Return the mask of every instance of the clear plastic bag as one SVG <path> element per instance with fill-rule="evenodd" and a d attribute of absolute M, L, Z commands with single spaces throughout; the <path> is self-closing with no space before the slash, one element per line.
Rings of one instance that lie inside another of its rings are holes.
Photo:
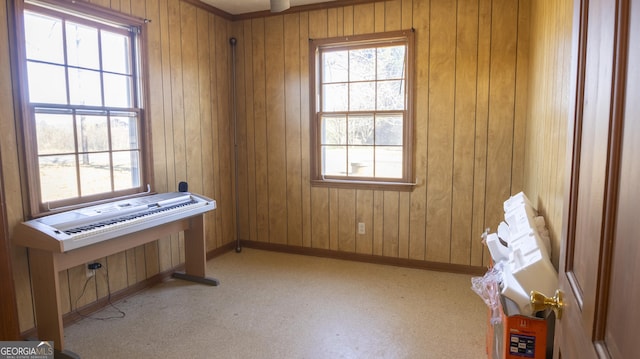
<path fill-rule="evenodd" d="M 471 287 L 474 292 L 479 295 L 491 311 L 491 316 L 490 323 L 493 325 L 500 323 L 501 319 L 499 308 L 500 304 L 500 283 L 502 279 L 502 269 L 503 265 L 500 261 L 487 271 L 483 277 L 471 277 Z"/>

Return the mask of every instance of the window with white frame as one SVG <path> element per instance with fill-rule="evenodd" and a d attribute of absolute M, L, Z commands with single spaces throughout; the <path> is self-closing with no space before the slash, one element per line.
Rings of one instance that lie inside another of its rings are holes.
<path fill-rule="evenodd" d="M 378 187 L 411 185 L 412 179 L 412 84 L 413 30 L 339 38 L 311 40 L 311 61 L 312 171 L 313 182 L 318 185 L 337 185 Z"/>
<path fill-rule="evenodd" d="M 28 175 L 32 214 L 44 213 L 57 208 L 141 192 L 146 189 L 147 181 L 145 170 L 149 160 L 144 146 L 146 142 L 142 93 L 141 31 L 144 20 L 122 17 L 110 12 L 102 12 L 93 6 L 48 0 L 44 1 L 24 1 L 21 21 L 24 31 L 18 33 L 23 65 L 21 74 L 25 88 L 23 92 L 23 124 L 26 164 Z"/>

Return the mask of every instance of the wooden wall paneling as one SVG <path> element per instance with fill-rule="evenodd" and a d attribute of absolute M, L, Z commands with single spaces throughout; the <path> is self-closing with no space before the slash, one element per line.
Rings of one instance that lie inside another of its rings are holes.
<path fill-rule="evenodd" d="M 126 268 L 127 282 L 126 286 L 134 284 L 145 278 L 140 276 L 136 269 L 137 256 L 135 247 L 125 252 L 126 262 Z M 144 18 L 146 18 L 146 5 L 147 1 L 135 1 L 132 7 L 130 0 L 122 0 L 120 3 L 120 11 L 124 13 Z M 147 66 L 149 65 L 147 60 Z M 145 106 L 149 106 L 147 103 Z"/>
<path fill-rule="evenodd" d="M 516 65 L 515 94 L 513 147 L 512 174 L 511 194 L 517 193 L 523 190 L 525 159 L 524 153 L 525 149 L 527 102 L 528 74 L 530 14 L 530 0 L 518 0 L 517 16 Z"/>
<path fill-rule="evenodd" d="M 327 9 L 327 37 L 335 37 L 339 36 L 338 33 L 338 29 L 342 27 L 342 23 L 338 22 L 338 8 L 329 8 L 331 9 Z"/>
<path fill-rule="evenodd" d="M 265 31 L 266 37 L 265 46 L 266 86 L 266 96 L 267 148 L 268 189 L 269 203 L 269 242 L 274 243 L 287 244 L 287 180 L 285 102 L 285 82 L 284 65 L 285 61 L 284 42 L 284 29 L 283 16 L 273 16 L 265 18 Z"/>
<path fill-rule="evenodd" d="M 488 265 L 487 248 L 481 242 L 481 235 L 489 225 L 493 231 L 497 231 L 497 224 L 485 223 L 485 212 L 487 161 L 488 131 L 490 69 L 491 51 L 491 25 L 492 21 L 491 0 L 480 0 L 478 8 L 478 32 L 477 67 L 475 124 L 473 190 L 473 219 L 471 239 L 471 259 L 470 264 L 475 266 Z"/>
<path fill-rule="evenodd" d="M 537 208 L 538 190 L 538 181 L 526 174 L 538 173 L 539 162 L 535 160 L 538 156 L 532 156 L 537 150 L 540 134 L 539 135 L 540 128 L 534 125 L 540 121 L 540 112 L 547 107 L 539 106 L 533 106 L 533 104 L 538 102 L 538 98 L 542 92 L 540 88 L 540 82 L 543 76 L 532 76 L 529 82 L 530 90 L 528 94 L 528 104 L 527 115 L 529 119 L 527 122 L 525 149 L 525 169 L 524 184 L 525 192 L 529 198 L 533 200 L 532 204 Z M 531 27 L 530 56 L 529 62 L 531 73 L 539 74 L 544 67 L 541 60 L 546 57 L 539 56 L 548 39 L 544 38 L 547 32 L 541 24 L 547 21 L 546 15 L 544 19 L 539 16 L 547 6 L 548 1 L 533 1 L 531 4 Z"/>
<path fill-rule="evenodd" d="M 382 256 L 383 254 L 383 244 L 385 235 L 384 230 L 384 219 L 385 215 L 384 210 L 384 191 L 376 190 L 373 193 L 373 225 L 371 226 L 373 230 L 373 255 Z"/>
<path fill-rule="evenodd" d="M 235 198 L 233 191 L 233 131 L 230 119 L 230 98 L 228 89 L 230 85 L 230 59 L 229 44 L 230 22 L 218 16 L 214 16 L 216 27 L 215 37 L 216 41 L 216 53 L 215 62 L 217 70 L 216 88 L 219 89 L 216 96 L 219 100 L 218 105 L 217 120 L 220 130 L 217 140 L 219 144 L 217 152 L 220 158 L 218 163 L 220 191 L 218 195 L 220 199 L 220 210 L 216 215 L 219 220 L 216 225 L 222 227 L 222 235 L 217 238 L 218 247 L 235 240 L 235 226 L 233 225 Z"/>
<path fill-rule="evenodd" d="M 310 134 L 309 103 L 310 99 L 309 90 L 309 20 L 309 12 L 300 13 L 299 24 L 300 66 L 300 133 L 301 137 L 300 141 L 301 149 L 301 183 L 302 191 L 301 195 L 302 209 L 302 245 L 305 247 L 311 247 L 311 197 L 310 174 L 310 142 L 309 138 Z"/>
<path fill-rule="evenodd" d="M 373 190 L 356 190 L 356 225 L 360 222 L 365 224 L 365 232 L 363 235 L 356 232 L 355 245 L 355 252 L 362 254 L 373 254 Z"/>
<path fill-rule="evenodd" d="M 62 313 L 67 313 L 71 311 L 71 302 L 69 293 L 69 280 L 68 271 L 62 271 L 58 273 L 59 277 L 59 284 L 60 292 L 65 294 L 61 296 L 61 300 L 60 303 L 61 307 L 60 309 Z M 33 322 L 32 325 L 36 325 Z"/>
<path fill-rule="evenodd" d="M 236 108 L 235 106 L 237 126 L 238 176 L 237 181 L 238 185 L 235 191 L 237 191 L 239 206 L 238 210 L 239 218 L 234 219 L 238 222 L 238 235 L 240 239 L 250 239 L 250 211 L 249 199 L 248 138 L 247 109 L 243 102 L 246 97 L 246 75 L 244 67 L 246 57 L 246 42 L 244 38 L 244 22 L 232 22 L 232 37 L 236 38 L 235 54 L 236 62 L 235 82 L 236 90 Z"/>
<path fill-rule="evenodd" d="M 551 235 L 552 249 L 551 257 L 554 264 L 558 266 L 562 221 L 567 121 L 568 112 L 570 61 L 572 4 L 550 1 L 531 1 L 529 71 L 537 75 L 529 78 L 525 159 L 523 186 L 525 191 L 545 220 Z M 547 138 L 552 142 L 546 143 Z"/>
<path fill-rule="evenodd" d="M 140 13 L 135 10 L 136 6 L 140 6 L 144 7 L 144 3 L 147 1 L 137 1 L 133 0 L 133 5 L 131 2 L 132 0 L 120 0 L 120 8 L 122 12 L 134 14 L 144 14 L 144 12 Z"/>
<path fill-rule="evenodd" d="M 342 8 L 343 10 L 343 32 L 342 36 L 346 36 L 353 35 L 354 33 L 354 24 L 355 20 L 354 17 L 356 17 L 354 13 L 354 6 L 346 6 Z M 359 13 L 358 16 L 360 15 Z"/>
<path fill-rule="evenodd" d="M 340 209 L 340 197 L 343 190 L 336 188 L 329 188 L 329 249 L 334 250 L 338 250 L 339 246 L 339 239 L 340 231 L 339 233 Z"/>
<path fill-rule="evenodd" d="M 310 204 L 311 214 L 311 246 L 314 248 L 329 249 L 331 244 L 329 208 L 330 204 L 329 195 L 330 192 L 328 188 L 311 187 L 311 200 Z M 308 21 L 308 37 L 312 39 L 323 38 L 327 37 L 328 31 L 328 15 L 326 10 L 315 10 L 309 12 Z"/>
<path fill-rule="evenodd" d="M 149 47 L 148 57 L 150 78 L 158 82 L 149 82 L 150 89 L 151 125 L 153 146 L 155 191 L 164 192 L 169 190 L 169 183 L 174 182 L 175 174 L 175 168 L 173 159 L 169 160 L 173 152 L 174 142 L 172 134 L 172 122 L 173 114 L 171 74 L 170 48 L 169 43 L 168 0 L 147 1 L 149 17 L 154 16 L 151 23 L 147 24 Z M 166 268 L 170 262 L 170 253 L 171 237 L 167 236 L 158 240 L 144 245 L 145 250 L 145 268 L 146 278 L 153 276 Z M 158 93 L 154 92 L 157 87 Z"/>
<path fill-rule="evenodd" d="M 385 30 L 385 2 L 380 1 L 382 2 L 375 2 L 374 5 L 375 8 L 374 13 L 374 31 L 377 32 L 384 32 Z"/>
<path fill-rule="evenodd" d="M 388 257 L 398 257 L 398 244 L 399 216 L 399 196 L 398 192 L 390 191 L 384 191 L 383 198 L 384 198 L 383 211 L 383 232 L 382 255 Z"/>
<path fill-rule="evenodd" d="M 247 186 L 249 221 L 249 234 L 246 239 L 253 240 L 257 240 L 257 200 L 256 185 L 257 181 L 256 166 L 255 120 L 254 111 L 254 106 L 253 59 L 252 20 L 245 20 L 243 23 L 243 29 L 242 36 L 239 40 L 239 46 L 243 47 L 245 56 L 242 60 L 243 66 L 237 68 L 243 72 L 245 81 L 244 101 L 242 103 L 246 109 L 244 112 L 246 126 L 247 177 Z"/>
<path fill-rule="evenodd" d="M 399 199 L 398 218 L 398 257 L 407 259 L 409 255 L 409 244 L 410 222 L 410 199 L 411 197 L 409 192 L 398 192 Z"/>
<path fill-rule="evenodd" d="M 200 124 L 200 135 L 202 144 L 201 149 L 201 188 L 197 192 L 209 197 L 215 199 L 215 189 L 213 159 L 213 150 L 215 142 L 212 136 L 212 123 L 213 121 L 212 108 L 214 93 L 214 88 L 212 78 L 210 60 L 212 56 L 210 44 L 211 42 L 211 34 L 209 31 L 209 19 L 211 15 L 206 11 L 202 9 L 197 9 L 197 28 L 196 32 L 197 44 L 198 87 L 199 105 L 198 117 Z M 216 231 L 216 218 L 218 214 L 216 211 L 211 211 L 204 214 L 205 232 L 205 247 L 207 251 L 215 249 Z M 191 180 L 189 184 L 191 187 Z"/>
<path fill-rule="evenodd" d="M 67 269 L 68 291 L 60 292 L 60 302 L 70 302 L 70 310 L 74 310 L 78 307 L 81 307 L 95 301 L 97 298 L 96 278 L 87 278 L 86 268 L 83 266 L 77 266 L 68 270 Z M 85 288 L 84 294 L 83 292 L 83 288 Z M 108 267 L 103 269 L 108 270 Z"/>
<path fill-rule="evenodd" d="M 338 24 L 337 29 L 337 36 L 344 36 L 344 8 L 340 7 L 341 8 L 336 8 L 337 24 Z"/>
<path fill-rule="evenodd" d="M 126 252 L 122 252 L 106 257 L 105 260 L 106 266 L 96 271 L 96 276 L 99 276 L 109 270 L 108 281 L 108 290 L 105 294 L 106 296 L 109 292 L 115 292 L 125 288 L 128 286 L 127 259 Z"/>
<path fill-rule="evenodd" d="M 190 191 L 197 193 L 203 193 L 202 176 L 202 153 L 204 146 L 200 115 L 200 100 L 198 52 L 198 27 L 197 8 L 187 2 L 180 2 L 181 38 L 181 46 L 183 73 L 184 118 L 185 120 L 184 131 L 186 176 L 176 180 L 188 181 Z M 170 186 L 171 191 L 177 191 L 177 182 Z"/>
<path fill-rule="evenodd" d="M 108 257 L 103 257 L 98 260 L 92 262 L 99 262 L 102 266 L 101 270 L 97 270 L 94 276 L 95 280 L 96 296 L 97 299 L 105 298 L 109 293 L 109 287 L 111 283 L 111 276 L 108 275 L 109 271 L 109 266 Z M 122 272 L 123 268 L 114 266 L 113 271 L 111 272 L 118 273 L 118 277 L 122 275 L 118 272 Z M 81 272 L 85 273 L 85 279 L 86 277 L 86 270 L 87 268 L 83 266 L 79 266 L 81 270 Z M 121 279 L 116 282 L 122 283 Z"/>
<path fill-rule="evenodd" d="M 1 172 L 3 176 L 2 188 L 5 204 L 4 208 L 7 221 L 7 230 L 10 237 L 15 225 L 23 220 L 23 208 L 19 160 L 17 150 L 18 146 L 16 133 L 17 129 L 15 120 L 16 110 L 14 106 L 14 92 L 11 73 L 9 53 L 9 17 L 13 14 L 6 12 L 10 8 L 7 1 L 3 0 L 0 4 L 0 61 L 3 65 L 0 69 L 0 109 L 0 134 L 3 134 L 0 143 L 0 153 L 2 153 Z M 14 284 L 18 315 L 18 324 L 21 331 L 33 326 L 34 318 L 32 306 L 32 298 L 29 274 L 29 265 L 27 252 L 26 248 L 11 246 L 11 253 Z"/>
<path fill-rule="evenodd" d="M 252 19 L 253 69 L 253 74 L 254 122 L 255 129 L 254 136 L 255 143 L 256 195 L 256 215 L 257 235 L 256 240 L 265 242 L 269 242 L 269 201 L 268 197 L 267 140 L 266 135 L 267 131 L 266 116 L 266 89 L 265 76 L 266 72 L 265 61 L 265 19 Z"/>
<path fill-rule="evenodd" d="M 117 263 L 118 265 L 113 267 L 119 269 L 114 270 L 109 278 L 110 282 L 112 282 L 119 290 L 127 286 L 128 279 L 127 272 L 127 257 L 126 252 L 123 252 L 112 255 L 107 258 L 110 262 Z M 130 6 L 124 7 L 126 8 L 121 8 L 121 5 L 119 1 L 112 1 L 110 6 L 112 10 L 121 12 L 126 14 L 130 14 Z M 107 271 L 109 266 L 105 266 L 102 270 Z M 124 267 L 124 270 L 120 269 Z"/>
<path fill-rule="evenodd" d="M 429 95 L 429 87 L 430 21 L 430 4 L 426 1 L 416 1 L 412 12 L 414 18 L 413 22 L 416 30 L 414 39 L 415 43 L 415 57 L 414 108 L 413 122 L 414 134 L 414 174 L 417 185 L 411 193 L 410 206 L 410 224 L 409 259 L 425 260 L 426 238 L 426 218 L 427 152 Z"/>
<path fill-rule="evenodd" d="M 98 299 L 97 292 L 97 275 L 90 278 L 86 278 L 86 269 L 82 266 L 76 266 L 68 270 L 69 290 L 68 295 L 70 303 L 70 309 L 73 311 L 97 300 Z M 66 299 L 61 299 L 61 301 L 66 301 Z"/>
<path fill-rule="evenodd" d="M 330 241 L 329 204 L 329 188 L 311 187 L 311 194 L 311 248 L 330 249 Z"/>
<path fill-rule="evenodd" d="M 410 218 L 410 192 L 399 192 L 399 222 L 398 245 L 398 256 L 401 258 L 409 258 L 409 252 Z M 394 0 L 386 3 L 386 11 L 387 17 L 398 19 L 387 23 L 386 24 L 387 31 L 393 29 L 397 26 L 397 30 L 411 28 L 412 24 L 412 8 L 410 2 L 406 8 L 407 2 L 404 0 Z"/>
<path fill-rule="evenodd" d="M 111 4 L 111 0 L 89 0 L 90 3 L 101 6 L 106 8 L 110 8 Z"/>
<path fill-rule="evenodd" d="M 221 156 L 219 148 L 220 144 L 219 138 L 220 138 L 219 104 L 221 100 L 218 94 L 227 90 L 225 89 L 219 89 L 217 78 L 217 53 L 219 50 L 216 37 L 217 33 L 217 20 L 216 16 L 212 14 L 208 14 L 206 24 L 208 36 L 207 47 L 209 54 L 209 59 L 207 63 L 210 76 L 210 96 L 209 100 L 211 108 L 211 112 L 206 129 L 206 136 L 210 138 L 209 161 L 209 165 L 211 168 L 209 173 L 211 177 L 208 179 L 211 197 L 216 200 L 217 210 L 210 212 L 210 216 L 205 224 L 206 245 L 208 250 L 217 248 L 221 237 L 222 227 L 220 223 L 223 220 L 220 213 L 223 202 L 221 196 L 220 181 L 221 171 L 220 166 Z"/>
<path fill-rule="evenodd" d="M 457 19 L 457 38 L 456 61 L 454 139 L 453 188 L 452 201 L 451 242 L 451 263 L 469 265 L 471 256 L 471 240 L 478 237 L 473 235 L 472 225 L 473 211 L 474 147 L 469 145 L 474 142 L 475 136 L 476 105 L 477 69 L 478 60 L 477 56 L 478 44 L 477 32 L 478 24 L 478 2 L 470 0 L 459 0 L 458 4 Z"/>
<path fill-rule="evenodd" d="M 303 214 L 302 199 L 302 173 L 301 152 L 308 149 L 301 147 L 301 121 L 305 118 L 301 116 L 301 99 L 302 93 L 300 75 L 301 71 L 307 71 L 308 67 L 300 67 L 300 55 L 302 51 L 308 52 L 307 48 L 301 49 L 299 39 L 300 25 L 300 14 L 289 14 L 284 16 L 284 58 L 285 108 L 286 130 L 286 170 L 287 174 L 286 183 L 287 235 L 287 244 L 301 246 L 303 242 L 302 237 Z"/>
<path fill-rule="evenodd" d="M 356 246 L 356 242 L 355 238 L 356 234 L 356 190 L 352 189 L 339 189 L 339 210 L 337 211 L 338 217 L 338 244 L 336 248 L 338 250 L 352 253 L 355 252 Z"/>
<path fill-rule="evenodd" d="M 451 20 L 456 18 L 456 3 L 442 0 L 435 0 L 431 2 L 430 24 L 430 41 L 429 108 L 428 151 L 427 206 L 427 238 L 426 259 L 431 261 L 444 262 L 449 262 L 451 246 L 450 240 L 451 226 L 451 211 L 453 151 L 453 133 L 455 74 L 455 50 L 456 22 Z"/>
<path fill-rule="evenodd" d="M 220 103 L 221 99 L 218 93 L 226 91 L 226 89 L 220 89 L 217 78 L 217 53 L 219 50 L 217 36 L 217 17 L 209 13 L 208 19 L 209 47 L 210 54 L 209 67 L 209 71 L 211 75 L 211 128 L 208 134 L 211 138 L 211 157 L 212 177 L 209 179 L 213 198 L 217 201 L 217 209 L 214 211 L 211 225 L 205 227 L 205 231 L 211 230 L 213 238 L 208 239 L 208 248 L 217 248 L 222 237 L 222 216 L 219 212 L 223 211 L 220 179 L 222 174 L 220 162 L 223 161 L 220 149 L 220 138 L 223 138 L 220 120 Z"/>
<path fill-rule="evenodd" d="M 175 178 L 168 178 L 168 185 L 169 189 L 173 189 L 178 182 L 186 179 L 186 155 L 184 102 L 185 100 L 183 72 L 184 68 L 182 54 L 181 7 L 179 1 L 168 1 L 168 10 L 169 44 L 171 71 L 171 82 L 172 94 L 171 98 L 172 106 L 172 123 L 171 132 L 167 133 L 173 137 L 173 152 L 168 154 L 168 161 L 173 160 L 175 168 Z M 179 264 L 181 255 L 181 247 L 180 242 L 184 240 L 180 234 L 172 234 L 170 242 L 170 262 L 161 263 L 161 271 L 167 270 Z"/>
<path fill-rule="evenodd" d="M 403 29 L 409 29 L 413 28 L 414 24 L 413 17 L 413 0 L 401 0 L 401 11 L 402 13 L 401 18 L 402 16 L 401 27 Z"/>
<path fill-rule="evenodd" d="M 512 181 L 510 168 L 512 164 L 513 150 L 504 150 L 512 148 L 513 144 L 515 93 L 516 55 L 517 29 L 517 3 L 510 0 L 493 0 L 492 17 L 490 87 L 488 132 L 487 171 L 486 223 L 496 226 L 503 218 L 503 203 L 510 195 Z"/>
<path fill-rule="evenodd" d="M 353 22 L 353 35 L 364 34 L 374 33 L 374 3 L 367 3 L 353 6 L 354 15 L 352 16 Z"/>
<path fill-rule="evenodd" d="M 566 120 L 569 116 L 570 96 L 571 71 L 570 67 L 571 59 L 571 43 L 572 22 L 567 20 L 572 18 L 573 11 L 571 2 L 553 2 L 556 6 L 555 11 L 557 18 L 554 29 L 555 37 L 558 44 L 555 49 L 560 52 L 555 70 L 557 73 L 555 83 L 561 90 L 555 99 L 558 110 L 555 114 L 555 125 L 558 142 L 557 151 L 552 158 L 551 163 L 555 163 L 553 181 L 547 195 L 547 201 L 553 210 L 548 211 L 545 218 L 551 235 L 552 255 L 552 261 L 557 267 L 559 259 L 563 215 L 564 209 L 564 198 L 563 198 L 565 179 L 567 132 L 567 125 Z"/>
<path fill-rule="evenodd" d="M 549 184 L 538 200 L 539 213 L 545 217 L 546 225 L 550 232 L 551 242 L 551 254 L 552 262 L 557 266 L 559 262 L 560 243 L 563 213 L 563 196 L 566 152 L 568 107 L 570 96 L 569 92 L 570 75 L 571 21 L 565 20 L 573 18 L 571 4 L 550 2 L 547 6 L 555 16 L 546 15 L 545 25 L 549 28 L 544 31 L 549 34 L 549 39 L 546 52 L 553 55 L 554 62 L 544 69 L 544 78 L 548 78 L 550 82 L 549 86 L 553 86 L 556 90 L 553 97 L 548 99 L 547 103 L 552 104 L 547 111 L 551 124 L 553 143 L 552 149 L 544 148 L 548 163 L 555 163 L 555 166 L 550 166 Z"/>
<path fill-rule="evenodd" d="M 402 15 L 401 0 L 390 0 L 385 2 L 385 31 L 390 31 L 401 30 L 402 22 Z"/>
<path fill-rule="evenodd" d="M 559 103 L 552 109 L 545 106 L 542 128 L 546 130 L 542 135 L 546 143 L 545 147 L 540 149 L 546 162 L 558 164 L 564 164 L 564 152 L 559 153 L 560 140 L 559 135 L 565 138 L 566 133 L 558 128 L 558 124 L 564 122 L 559 120 L 557 109 L 561 109 L 558 99 L 564 86 L 557 81 L 562 78 L 559 70 L 561 54 L 560 40 L 551 35 L 558 34 L 555 28 L 559 13 L 558 4 L 548 3 L 548 12 L 554 12 L 555 16 L 545 15 L 543 31 L 549 44 L 543 45 L 548 48 L 542 69 L 543 73 L 542 79 L 545 83 L 546 90 L 545 103 Z M 538 212 L 548 220 L 555 209 L 555 202 L 550 200 L 549 196 L 557 187 L 557 166 L 543 166 L 541 174 L 544 173 L 543 180 L 538 185 L 534 202 Z M 559 250 L 559 246 L 557 244 L 555 254 L 552 249 L 552 262 Z M 561 212 L 556 218 L 562 219 Z M 564 120 L 568 114 L 564 113 Z M 563 140 L 562 147 L 566 145 Z M 556 258 L 555 263 L 559 264 Z M 566 59 L 568 64 L 570 59 Z M 561 180 L 564 181 L 564 175 Z"/>

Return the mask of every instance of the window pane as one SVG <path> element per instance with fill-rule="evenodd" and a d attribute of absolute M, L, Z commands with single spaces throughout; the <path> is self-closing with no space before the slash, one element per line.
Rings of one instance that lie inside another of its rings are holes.
<path fill-rule="evenodd" d="M 112 107 L 130 108 L 133 107 L 132 100 L 132 82 L 130 76 L 104 73 L 104 84 L 105 106 Z"/>
<path fill-rule="evenodd" d="M 27 63 L 29 94 L 29 101 L 33 103 L 67 104 L 65 72 L 64 67 L 56 65 L 29 62 Z"/>
<path fill-rule="evenodd" d="M 349 57 L 350 61 L 349 66 L 349 81 L 366 81 L 375 80 L 376 72 L 376 63 L 375 59 L 376 52 L 374 48 L 369 48 L 367 49 L 353 50 L 349 51 Z"/>
<path fill-rule="evenodd" d="M 85 70 L 74 68 L 69 68 L 70 103 L 77 105 L 98 106 L 102 106 L 100 73 L 96 71 Z"/>
<path fill-rule="evenodd" d="M 41 156 L 38 158 L 39 162 L 39 168 L 42 203 L 45 203 L 57 200 L 75 197 L 78 196 L 77 190 L 76 173 L 76 161 L 74 155 L 58 155 L 54 156 Z"/>
<path fill-rule="evenodd" d="M 110 192 L 111 190 L 111 168 L 108 153 L 92 153 L 88 154 L 79 154 L 81 186 L 81 195 L 84 196 L 101 193 Z"/>
<path fill-rule="evenodd" d="M 123 116 L 113 116 L 112 114 L 111 121 L 112 149 L 115 150 L 139 149 L 138 129 L 137 124 L 138 120 L 137 117 Z"/>
<path fill-rule="evenodd" d="M 78 151 L 83 153 L 90 152 L 105 151 L 109 150 L 108 127 L 107 118 L 103 116 L 77 115 L 77 127 Z"/>
<path fill-rule="evenodd" d="M 75 153 L 74 140 L 74 128 L 72 115 L 58 114 L 53 114 L 35 113 L 36 129 L 38 155 L 71 153 Z"/>
<path fill-rule="evenodd" d="M 400 80 L 395 80 L 391 81 L 382 81 L 377 83 L 377 110 L 404 110 L 405 99 L 404 92 L 404 81 Z"/>
<path fill-rule="evenodd" d="M 330 85 L 322 85 L 322 111 L 326 112 L 347 111 L 348 107 L 347 84 L 332 84 Z"/>
<path fill-rule="evenodd" d="M 333 176 L 343 176 L 347 175 L 347 152 L 345 146 L 322 146 L 322 156 L 323 160 L 322 167 L 322 173 L 326 175 Z"/>
<path fill-rule="evenodd" d="M 324 116 L 322 119 L 321 140 L 321 144 L 346 144 L 347 125 L 346 121 L 346 117 L 342 116 Z"/>
<path fill-rule="evenodd" d="M 114 72 L 122 74 L 131 74 L 130 53 L 129 38 L 123 35 L 101 30 L 102 62 L 103 70 L 105 71 Z"/>
<path fill-rule="evenodd" d="M 375 141 L 376 145 L 394 145 L 401 146 L 403 143 L 403 117 L 400 115 L 376 115 L 376 130 Z"/>
<path fill-rule="evenodd" d="M 24 22 L 25 20 L 25 33 L 26 55 L 28 60 L 36 60 L 60 64 L 64 64 L 64 55 L 62 35 L 62 20 L 43 15 L 32 13 L 25 10 Z"/>
<path fill-rule="evenodd" d="M 113 155 L 114 177 L 114 189 L 117 190 L 132 188 L 140 186 L 140 155 L 139 151 L 127 151 L 123 152 L 114 152 Z"/>
<path fill-rule="evenodd" d="M 348 131 L 349 136 L 348 140 L 348 144 L 353 145 L 374 145 L 374 125 L 373 116 L 369 115 L 367 116 L 349 116 Z"/>
<path fill-rule="evenodd" d="M 349 88 L 349 111 L 366 111 L 375 110 L 375 82 L 363 82 L 359 83 L 350 83 Z"/>
<path fill-rule="evenodd" d="M 400 79 L 404 78 L 405 64 L 405 48 L 405 45 L 377 48 L 377 80 L 396 79 Z"/>
<path fill-rule="evenodd" d="M 372 177 L 374 172 L 374 146 L 349 146 L 349 159 L 350 171 L 349 175 L 353 176 L 366 177 Z"/>
<path fill-rule="evenodd" d="M 85 26 L 77 23 L 68 22 L 66 23 L 67 51 L 67 65 L 99 70 L 100 70 L 98 40 L 98 33 L 97 29 Z"/>
<path fill-rule="evenodd" d="M 336 51 L 334 52 L 324 52 L 322 61 L 323 65 L 322 72 L 322 83 L 341 82 L 347 82 L 349 73 L 348 66 L 348 51 Z"/>
<path fill-rule="evenodd" d="M 402 178 L 402 163 L 403 156 L 402 147 L 398 146 L 392 147 L 376 147 L 375 154 L 375 176 L 385 178 Z"/>

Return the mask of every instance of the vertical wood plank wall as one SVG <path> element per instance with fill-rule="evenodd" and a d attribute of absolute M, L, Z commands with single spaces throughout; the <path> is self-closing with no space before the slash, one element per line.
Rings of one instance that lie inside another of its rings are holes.
<path fill-rule="evenodd" d="M 488 259 L 479 238 L 486 227 L 496 228 L 502 217 L 502 202 L 523 189 L 525 124 L 527 92 L 530 0 L 392 0 L 234 21 L 231 35 L 237 38 L 237 67 L 238 131 L 240 142 L 240 236 L 245 240 L 362 254 L 473 266 L 486 266 Z M 415 169 L 417 185 L 413 192 L 343 189 L 311 187 L 309 183 L 309 68 L 308 39 L 408 29 L 416 30 L 415 131 Z M 366 234 L 357 234 L 357 222 L 365 222 Z"/>
<path fill-rule="evenodd" d="M 147 108 L 151 121 L 153 160 L 155 183 L 154 192 L 175 191 L 179 181 L 188 181 L 190 190 L 217 199 L 218 210 L 206 214 L 206 232 L 207 249 L 211 251 L 235 239 L 233 181 L 233 143 L 229 96 L 230 67 L 229 36 L 232 22 L 191 3 L 177 0 L 91 0 L 92 3 L 124 13 L 152 20 L 147 26 L 150 103 Z M 81 266 L 59 273 L 62 292 L 63 313 L 69 312 L 177 266 L 184 261 L 183 235 L 174 234 L 152 243 L 101 259 L 104 268 L 84 286 L 86 280 L 85 267 Z M 21 182 L 16 140 L 20 135 L 15 122 L 11 72 L 9 65 L 8 28 L 7 0 L 1 0 L 0 5 L 0 113 L 0 146 L 8 222 L 10 229 L 23 220 L 23 197 L 27 195 L 20 186 Z M 34 323 L 27 253 L 24 248 L 15 247 L 12 254 L 21 332 L 32 328 Z M 108 284 L 106 276 L 99 274 L 108 271 Z"/>
<path fill-rule="evenodd" d="M 287 14 L 231 22 L 180 0 L 95 0 L 96 4 L 153 20 L 148 26 L 148 49 L 155 185 L 157 191 L 175 190 L 178 181 L 187 180 L 192 190 L 216 198 L 219 209 L 207 215 L 207 246 L 210 251 L 235 239 L 233 176 L 233 130 L 231 120 L 229 36 L 236 37 L 236 80 L 239 155 L 238 182 L 240 239 L 356 253 L 475 266 L 485 265 L 488 258 L 478 238 L 485 227 L 496 227 L 502 215 L 501 204 L 507 196 L 524 189 L 547 221 L 557 250 L 561 231 L 571 33 L 571 0 L 396 0 Z M 363 190 L 312 188 L 309 183 L 309 108 L 308 39 L 411 28 L 416 30 L 415 132 L 414 157 L 417 187 L 409 193 Z M 85 281 L 84 267 L 61 273 L 65 313 L 178 265 L 184 257 L 179 234 L 100 260 L 109 271 L 109 287 L 101 275 L 91 280 L 83 297 L 78 299 Z M 9 230 L 23 219 L 23 196 L 17 152 L 19 135 L 14 116 L 13 84 L 9 63 L 7 0 L 0 0 L 0 149 Z M 12 253 L 21 331 L 34 327 L 27 251 L 15 246 Z M 366 223 L 366 234 L 357 234 L 356 223 Z"/>
<path fill-rule="evenodd" d="M 567 125 L 570 103 L 569 99 L 571 86 L 570 66 L 571 60 L 573 0 L 532 0 L 531 15 L 531 38 L 529 60 L 530 73 L 537 74 L 530 77 L 526 128 L 525 165 L 524 188 L 530 199 L 541 215 L 545 217 L 552 239 L 552 261 L 557 267 L 561 237 L 565 178 L 567 174 L 566 163 Z"/>

